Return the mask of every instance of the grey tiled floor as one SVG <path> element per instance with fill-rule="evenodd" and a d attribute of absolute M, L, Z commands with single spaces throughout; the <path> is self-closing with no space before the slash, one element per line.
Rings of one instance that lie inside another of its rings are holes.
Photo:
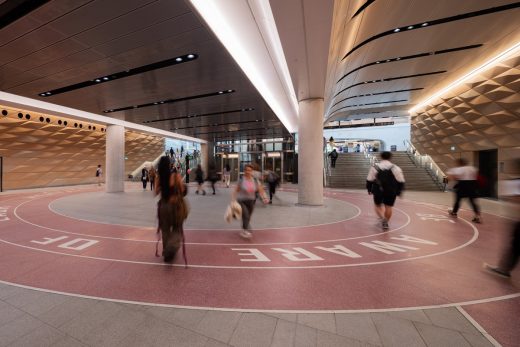
<path fill-rule="evenodd" d="M 451 308 L 375 313 L 270 313 L 212 311 L 150 306 L 105 301 L 37 291 L 0 283 L 0 346 L 216 346 L 429 346 L 493 346 L 456 308 Z"/>

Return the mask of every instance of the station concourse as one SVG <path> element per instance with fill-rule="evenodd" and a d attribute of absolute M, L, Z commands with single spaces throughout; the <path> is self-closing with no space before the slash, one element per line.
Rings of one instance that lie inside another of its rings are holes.
<path fill-rule="evenodd" d="M 474 1 L 297 0 L 43 1 L 7 0 L 0 5 L 0 346 L 518 346 L 520 339 L 520 271 L 517 265 L 506 279 L 485 269 L 485 264 L 499 264 L 510 245 L 513 226 L 519 221 L 518 182 L 520 175 L 520 3 L 509 0 Z M 184 224 L 185 244 L 172 262 L 165 262 L 155 250 L 162 247 L 157 229 L 157 200 L 149 175 L 164 155 L 184 180 L 190 213 Z M 267 185 L 269 171 L 280 181 L 271 204 L 255 203 L 250 240 L 240 237 L 241 221 L 227 222 L 223 217 L 247 165 L 253 165 Z M 379 162 L 381 151 L 389 151 L 405 176 L 405 191 L 396 201 L 388 230 L 382 229 L 365 186 L 368 169 Z M 447 179 L 456 159 L 464 158 L 477 169 L 482 223 L 475 223 L 470 206 L 464 203 L 457 217 L 449 215 L 456 183 Z M 196 166 L 218 175 L 215 194 L 196 194 Z M 335 148 L 339 153 L 335 167 L 331 167 L 329 153 Z M 222 179 L 230 175 L 230 188 Z"/>

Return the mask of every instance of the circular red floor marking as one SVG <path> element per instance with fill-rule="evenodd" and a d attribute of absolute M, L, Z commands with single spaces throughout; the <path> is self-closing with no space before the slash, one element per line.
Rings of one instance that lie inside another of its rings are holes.
<path fill-rule="evenodd" d="M 476 227 L 462 218 L 455 220 L 448 218 L 445 212 L 433 206 L 403 201 L 397 201 L 397 210 L 392 220 L 393 232 L 382 233 L 375 224 L 371 202 L 365 195 L 353 193 L 337 193 L 331 196 L 354 204 L 363 210 L 359 217 L 342 222 L 319 226 L 257 231 L 253 241 L 242 241 L 235 232 L 187 231 L 189 268 L 184 270 L 182 263 L 167 266 L 154 256 L 155 234 L 137 227 L 113 226 L 72 219 L 54 214 L 47 207 L 52 200 L 71 193 L 58 191 L 47 194 L 22 195 L 9 201 L 7 209 L 0 199 L 1 230 L 0 235 L 0 280 L 51 290 L 114 299 L 185 306 L 249 309 L 296 310 L 351 309 L 370 309 L 438 305 L 510 294 L 518 292 L 514 285 L 496 280 L 479 270 L 482 259 L 495 260 L 501 242 L 497 235 L 506 230 L 503 219 L 486 215 L 486 224 Z M 476 289 L 474 282 L 479 281 L 483 284 Z"/>

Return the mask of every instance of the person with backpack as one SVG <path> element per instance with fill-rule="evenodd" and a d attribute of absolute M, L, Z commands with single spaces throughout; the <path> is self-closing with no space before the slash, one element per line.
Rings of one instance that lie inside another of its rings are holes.
<path fill-rule="evenodd" d="M 242 209 L 242 230 L 239 235 L 246 239 L 250 239 L 252 235 L 250 224 L 250 220 L 253 212 L 257 193 L 258 193 L 266 205 L 268 201 L 261 183 L 258 179 L 253 176 L 253 165 L 247 164 L 244 168 L 244 174 L 240 179 L 235 190 L 232 195 L 232 201 L 237 201 L 240 205 Z"/>
<path fill-rule="evenodd" d="M 154 191 L 155 185 L 156 170 L 155 169 L 153 165 L 152 165 L 149 171 L 149 175 L 148 173 L 150 185 L 152 191 Z"/>
<path fill-rule="evenodd" d="M 478 183 L 477 179 L 478 175 L 478 170 L 474 167 L 468 164 L 468 162 L 463 158 L 456 159 L 456 167 L 452 168 L 447 171 L 448 176 L 448 180 L 456 180 L 457 182 L 454 187 L 455 195 L 455 202 L 453 208 L 447 211 L 451 217 L 457 217 L 457 213 L 460 207 L 460 203 L 463 198 L 468 198 L 474 212 L 474 218 L 471 220 L 475 223 L 481 223 L 480 209 L 476 202 L 476 200 L 478 193 Z"/>
<path fill-rule="evenodd" d="M 329 154 L 330 159 L 331 157 L 331 168 L 335 168 L 336 161 L 338 156 L 338 154 L 335 148 Z"/>
<path fill-rule="evenodd" d="M 385 231 L 389 229 L 389 221 L 392 215 L 392 208 L 398 195 L 399 197 L 404 189 L 404 184 L 405 182 L 403 173 L 401 169 L 390 161 L 392 154 L 386 151 L 381 153 L 381 161 L 370 168 L 367 178 L 366 186 L 368 191 L 368 194 L 373 196 L 376 214 L 380 218 L 382 227 Z"/>
<path fill-rule="evenodd" d="M 275 195 L 276 191 L 276 188 L 279 184 L 280 179 L 278 175 L 270 168 L 268 168 L 265 172 L 264 176 L 268 184 L 269 190 L 269 195 L 270 199 L 269 200 L 269 204 L 272 204 L 272 200 Z"/>

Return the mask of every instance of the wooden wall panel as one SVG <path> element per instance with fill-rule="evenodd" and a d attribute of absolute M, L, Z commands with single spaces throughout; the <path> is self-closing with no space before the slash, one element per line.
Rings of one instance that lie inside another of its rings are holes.
<path fill-rule="evenodd" d="M 448 95 L 442 97 L 430 105 L 422 112 L 412 117 L 411 122 L 411 141 L 421 154 L 429 154 L 443 170 L 453 166 L 454 159 L 462 157 L 477 165 L 476 151 L 492 149 L 498 149 L 498 161 L 503 163 L 504 171 L 499 173 L 499 179 L 508 179 L 520 173 L 512 171 L 514 159 L 520 157 L 520 55 L 510 58 L 487 71 L 474 77 Z"/>
<path fill-rule="evenodd" d="M 44 115 L 0 106 L 0 110 L 9 112 L 6 116 L 0 114 L 0 154 L 3 158 L 3 190 L 53 186 L 96 183 L 95 173 L 98 163 L 105 167 L 105 125 L 84 122 L 50 115 Z M 125 170 L 128 174 L 145 161 L 152 161 L 164 151 L 164 139 L 160 137 L 126 130 L 125 135 Z M 30 119 L 26 119 L 26 115 L 30 115 Z M 39 120 L 43 116 L 43 123 Z M 45 122 L 48 117 L 49 123 Z"/>

